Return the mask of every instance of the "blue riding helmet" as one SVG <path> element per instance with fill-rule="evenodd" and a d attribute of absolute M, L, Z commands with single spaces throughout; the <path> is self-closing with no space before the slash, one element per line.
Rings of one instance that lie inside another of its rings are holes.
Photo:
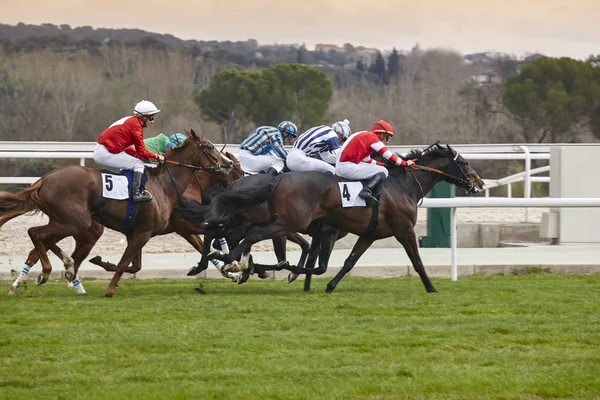
<path fill-rule="evenodd" d="M 297 127 L 293 122 L 289 121 L 282 121 L 278 126 L 279 131 L 281 132 L 284 137 L 289 136 L 290 136 L 295 139 L 297 136 L 298 131 Z"/>
<path fill-rule="evenodd" d="M 187 136 L 181 133 L 176 133 L 170 136 L 170 141 L 174 146 L 178 146 L 182 144 L 187 138 Z"/>
<path fill-rule="evenodd" d="M 188 137 L 180 133 L 176 133 L 168 137 L 169 141 L 165 144 L 164 149 L 165 152 L 174 148 L 182 144 L 184 142 L 183 141 Z"/>

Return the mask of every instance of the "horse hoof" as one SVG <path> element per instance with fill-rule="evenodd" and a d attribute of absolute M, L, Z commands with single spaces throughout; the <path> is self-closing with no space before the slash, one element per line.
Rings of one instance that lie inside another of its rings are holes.
<path fill-rule="evenodd" d="M 189 276 L 194 276 L 200 273 L 198 266 L 195 266 L 191 268 L 190 269 L 186 275 Z"/>
<path fill-rule="evenodd" d="M 269 279 L 271 276 L 265 271 L 259 271 L 257 274 L 257 276 L 261 279 Z"/>
<path fill-rule="evenodd" d="M 329 293 L 331 293 L 335 288 L 336 287 L 329 284 L 327 284 L 326 291 L 324 292 Z"/>
<path fill-rule="evenodd" d="M 290 283 L 294 282 L 299 276 L 298 274 L 294 273 L 290 273 L 287 278 L 287 282 Z"/>
<path fill-rule="evenodd" d="M 17 289 L 15 287 L 11 287 L 9 290 L 8 294 L 11 295 L 17 294 L 16 293 Z"/>
<path fill-rule="evenodd" d="M 242 265 L 236 261 L 235 261 L 230 264 L 225 265 L 222 269 L 226 272 L 240 272 L 244 271 L 244 269 Z"/>
<path fill-rule="evenodd" d="M 42 285 L 47 282 L 47 278 L 44 275 L 40 274 L 42 275 L 38 275 L 36 279 L 36 284 L 39 285 L 37 286 Z"/>
<path fill-rule="evenodd" d="M 99 266 L 102 261 L 102 257 L 100 256 L 96 256 L 88 260 L 91 263 Z"/>
<path fill-rule="evenodd" d="M 115 292 L 116 291 L 112 288 L 107 288 L 109 289 L 106 289 L 105 293 L 105 297 L 112 298 L 114 296 Z"/>
<path fill-rule="evenodd" d="M 67 269 L 64 274 L 65 278 L 70 282 L 74 279 L 74 275 L 73 271 L 68 271 Z"/>
<path fill-rule="evenodd" d="M 248 273 L 244 273 L 240 274 L 240 275 L 237 280 L 236 283 L 239 285 L 244 283 L 248 280 L 250 275 L 249 272 Z"/>

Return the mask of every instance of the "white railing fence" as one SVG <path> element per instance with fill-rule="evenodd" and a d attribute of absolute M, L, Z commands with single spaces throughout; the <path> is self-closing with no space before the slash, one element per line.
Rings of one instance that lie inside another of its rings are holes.
<path fill-rule="evenodd" d="M 543 207 L 561 208 L 600 207 L 600 198 L 520 198 L 468 197 L 444 199 L 435 199 L 425 198 L 421 207 L 430 208 L 451 208 L 451 214 L 450 222 L 451 226 L 451 280 L 456 281 L 458 276 L 457 247 L 457 224 L 455 216 L 456 208 L 464 207 L 466 208 L 473 207 L 477 208 L 482 207 Z"/>

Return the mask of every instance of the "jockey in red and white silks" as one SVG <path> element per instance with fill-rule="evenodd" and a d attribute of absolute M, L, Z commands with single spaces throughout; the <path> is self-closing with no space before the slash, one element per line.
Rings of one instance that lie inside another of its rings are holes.
<path fill-rule="evenodd" d="M 389 150 L 386 145 L 394 134 L 392 126 L 385 121 L 381 120 L 372 125 L 371 131 L 360 132 L 353 134 L 342 147 L 341 153 L 335 168 L 336 175 L 347 179 L 356 180 L 372 179 L 366 185 L 359 195 L 362 199 L 371 199 L 371 191 L 386 179 L 388 175 L 388 171 L 383 164 L 370 158 L 370 154 L 375 151 L 394 164 L 405 167 L 413 164 L 413 161 L 405 161 L 400 158 Z"/>
<path fill-rule="evenodd" d="M 134 201 L 149 201 L 153 198 L 149 192 L 140 190 L 141 183 L 144 166 L 142 159 L 164 161 L 164 157 L 148 151 L 143 141 L 143 129 L 153 122 L 155 117 L 160 111 L 152 102 L 144 100 L 136 104 L 133 115 L 122 118 L 115 122 L 101 133 L 98 139 L 93 154 L 94 161 L 104 167 L 134 170 L 132 188 Z"/>

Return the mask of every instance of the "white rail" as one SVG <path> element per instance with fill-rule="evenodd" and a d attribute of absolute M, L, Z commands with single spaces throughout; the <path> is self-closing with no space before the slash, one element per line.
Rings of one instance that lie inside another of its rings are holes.
<path fill-rule="evenodd" d="M 451 208 L 451 229 L 450 233 L 451 237 L 451 252 L 452 256 L 451 273 L 451 280 L 456 281 L 458 276 L 457 255 L 457 225 L 455 216 L 456 208 L 461 207 L 541 207 L 554 207 L 558 208 L 565 207 L 600 207 L 600 198 L 512 198 L 490 197 L 464 197 L 460 198 L 437 199 L 424 198 L 421 207 L 430 208 Z"/>

